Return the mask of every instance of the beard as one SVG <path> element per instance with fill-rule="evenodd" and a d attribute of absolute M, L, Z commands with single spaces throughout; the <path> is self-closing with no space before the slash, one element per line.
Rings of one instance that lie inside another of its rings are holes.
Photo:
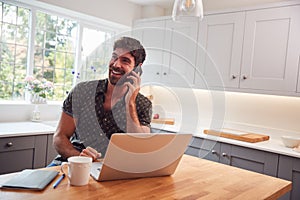
<path fill-rule="evenodd" d="M 109 81 L 112 85 L 121 85 L 124 83 L 120 84 L 120 83 L 118 84 L 119 80 L 124 76 L 125 72 L 125 71 L 119 69 L 121 68 L 115 68 L 114 66 L 110 65 L 109 68 Z M 119 75 L 114 75 L 117 74 Z"/>

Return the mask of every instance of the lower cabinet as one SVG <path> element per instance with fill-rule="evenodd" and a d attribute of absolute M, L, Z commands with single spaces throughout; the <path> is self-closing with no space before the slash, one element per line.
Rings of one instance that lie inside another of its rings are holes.
<path fill-rule="evenodd" d="M 258 150 L 239 146 L 206 139 L 195 137 L 193 137 L 185 153 L 189 155 L 195 156 L 229 165 L 264 174 L 280 178 L 287 180 L 292 181 L 292 191 L 286 194 L 279 199 L 281 200 L 300 200 L 300 159 L 298 158 L 282 155 Z"/>
<path fill-rule="evenodd" d="M 211 140 L 204 139 L 196 137 L 193 137 L 185 153 L 191 155 L 210 160 L 218 162 L 236 167 L 241 168 L 260 173 L 273 176 L 277 176 L 278 154 L 257 150 L 239 146 L 224 143 Z"/>
<path fill-rule="evenodd" d="M 46 166 L 52 162 L 53 160 L 57 155 L 58 154 L 55 149 L 53 145 L 53 134 L 48 134 L 47 137 L 47 147 L 46 162 Z"/>
<path fill-rule="evenodd" d="M 278 177 L 284 179 L 291 181 L 292 181 L 293 185 L 292 186 L 292 191 L 284 195 L 280 200 L 299 200 L 300 198 L 300 159 L 292 157 L 281 155 L 279 157 L 278 173 Z"/>
<path fill-rule="evenodd" d="M 45 167 L 47 164 L 47 155 L 53 151 L 50 146 L 52 146 L 48 140 L 53 134 L 43 135 L 25 136 L 15 137 L 4 137 L 0 138 L 0 174 L 9 173 L 19 171 L 25 169 L 29 169 Z"/>

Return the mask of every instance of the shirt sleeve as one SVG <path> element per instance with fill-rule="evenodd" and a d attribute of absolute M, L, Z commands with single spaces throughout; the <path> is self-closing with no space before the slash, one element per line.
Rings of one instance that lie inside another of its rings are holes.
<path fill-rule="evenodd" d="M 83 82 L 79 83 L 73 88 L 72 89 L 69 93 L 66 99 L 64 100 L 63 105 L 63 112 L 64 112 L 73 118 L 78 117 L 79 114 L 81 109 L 81 100 L 82 96 L 81 95 L 83 90 L 85 90 L 84 84 L 82 83 Z"/>
<path fill-rule="evenodd" d="M 66 99 L 64 100 L 62 109 L 64 113 L 65 113 L 70 116 L 73 117 L 72 102 L 73 92 L 73 88 L 69 93 Z"/>

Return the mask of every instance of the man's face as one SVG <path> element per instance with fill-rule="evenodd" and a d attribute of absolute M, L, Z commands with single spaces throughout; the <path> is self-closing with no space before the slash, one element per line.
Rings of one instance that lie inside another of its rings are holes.
<path fill-rule="evenodd" d="M 133 56 L 126 50 L 121 48 L 117 48 L 113 51 L 111 59 L 109 63 L 109 80 L 112 85 L 116 85 L 116 84 L 123 75 L 128 72 L 132 71 L 135 65 L 135 61 Z"/>

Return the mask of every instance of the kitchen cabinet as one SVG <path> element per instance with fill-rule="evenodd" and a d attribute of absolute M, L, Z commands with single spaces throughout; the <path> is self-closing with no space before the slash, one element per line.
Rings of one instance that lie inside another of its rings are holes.
<path fill-rule="evenodd" d="M 202 139 L 204 138 L 193 137 L 193 138 L 187 149 L 185 153 L 191 155 L 210 160 L 233 166 L 240 168 L 246 169 L 252 171 L 273 176 L 277 176 L 278 156 L 277 154 L 248 148 L 219 142 L 212 140 Z"/>
<path fill-rule="evenodd" d="M 219 14 L 209 15 L 205 16 L 199 25 L 199 44 L 197 56 L 197 70 L 195 74 L 195 86 L 202 88 L 239 88 L 240 72 L 240 65 L 242 57 L 242 51 L 244 30 L 245 12 L 237 12 L 235 13 Z"/>
<path fill-rule="evenodd" d="M 134 26 L 132 31 L 132 35 L 141 41 L 143 45 L 146 50 L 146 58 L 143 64 L 142 68 L 144 72 L 142 76 L 142 84 L 155 84 L 159 83 L 163 80 L 166 75 L 165 68 L 166 68 L 163 64 L 164 45 L 165 37 L 165 19 L 156 19 L 154 20 L 138 20 L 134 22 Z"/>
<path fill-rule="evenodd" d="M 243 52 L 243 57 L 241 69 L 241 80 L 240 87 L 243 88 L 282 91 L 296 91 L 297 78 L 300 52 L 300 41 L 299 37 L 300 33 L 300 6 L 290 6 L 286 7 L 272 8 L 251 11 L 247 11 L 246 14 L 245 28 Z"/>
<path fill-rule="evenodd" d="M 47 148 L 46 161 L 45 166 L 46 166 L 52 162 L 53 160 L 58 154 L 55 149 L 53 145 L 53 134 L 48 134 L 47 137 Z"/>
<path fill-rule="evenodd" d="M 300 20 L 300 5 L 296 3 L 278 5 L 271 6 L 251 8 L 243 10 L 233 10 L 229 12 L 218 12 L 206 14 L 202 21 L 192 21 L 183 23 L 171 21 L 170 17 L 135 20 L 133 35 L 139 38 L 145 46 L 148 54 L 143 68 L 145 72 L 142 81 L 152 85 L 164 85 L 177 87 L 213 89 L 231 91 L 258 93 L 288 95 L 299 95 L 300 89 L 299 71 L 300 61 Z"/>
<path fill-rule="evenodd" d="M 198 21 L 197 20 L 181 23 L 183 22 L 175 22 L 170 19 L 166 21 L 165 42 L 165 48 L 166 50 L 164 54 L 164 65 L 168 67 L 164 73 L 168 74 L 167 84 L 171 86 L 184 87 L 190 88 L 194 81 L 195 67 L 196 63 L 197 47 Z"/>
<path fill-rule="evenodd" d="M 279 158 L 278 174 L 278 178 L 280 178 L 292 181 L 292 191 L 284 195 L 280 200 L 299 200 L 300 198 L 300 189 L 299 191 L 300 185 L 300 159 L 282 155 L 280 155 Z"/>
<path fill-rule="evenodd" d="M 214 14 L 205 16 L 203 21 L 199 24 L 199 41 L 207 52 L 198 51 L 198 56 L 197 67 L 202 74 L 196 76 L 194 85 L 203 87 L 203 83 L 207 83 L 208 86 L 228 89 L 232 88 L 236 88 L 243 92 L 252 91 L 266 91 L 263 93 L 268 93 L 268 91 L 292 92 L 296 92 L 297 81 L 300 51 L 300 18 L 300 5 L 294 5 L 292 6 L 287 6 L 244 11 L 224 14 Z"/>
<path fill-rule="evenodd" d="M 144 75 L 142 79 L 142 84 L 163 85 L 179 87 L 189 87 L 193 84 L 196 59 L 197 38 L 198 26 L 198 21 L 194 21 L 183 23 L 175 22 L 169 18 L 154 18 L 156 19 L 139 20 L 135 21 L 132 33 L 132 35 L 138 38 L 142 43 L 146 49 L 147 53 L 146 59 L 143 65 Z"/>
<path fill-rule="evenodd" d="M 0 174 L 8 173 L 22 170 L 27 168 L 31 169 L 34 168 L 45 167 L 46 159 L 47 135 L 38 135 L 34 136 L 10 137 L 6 137 L 0 138 Z"/>

